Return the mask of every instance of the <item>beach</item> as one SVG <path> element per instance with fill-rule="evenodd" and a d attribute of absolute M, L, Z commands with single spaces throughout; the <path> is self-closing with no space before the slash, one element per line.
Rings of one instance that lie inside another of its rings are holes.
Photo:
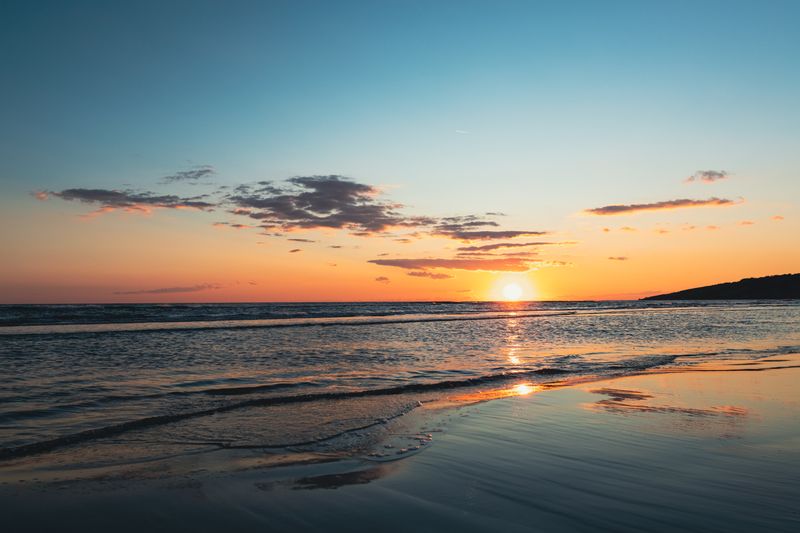
<path fill-rule="evenodd" d="M 356 455 L 329 453 L 281 454 L 261 449 L 209 450 L 119 466 L 86 463 L 73 472 L 52 460 L 30 459 L 2 468 L 1 510 L 8 531 L 87 531 L 284 531 L 295 530 L 338 531 L 490 531 L 796 531 L 800 523 L 800 408 L 800 354 L 787 354 L 755 361 L 734 359 L 666 371 L 655 370 L 620 378 L 566 381 L 545 386 L 518 384 L 505 388 L 480 387 L 465 394 L 453 392 L 385 425 L 378 439 Z M 397 454 L 397 447 L 406 442 L 426 443 L 410 453 Z"/>

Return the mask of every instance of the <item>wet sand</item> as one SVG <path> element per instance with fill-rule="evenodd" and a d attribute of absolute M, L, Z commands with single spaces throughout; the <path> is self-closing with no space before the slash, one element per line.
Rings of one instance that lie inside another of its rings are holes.
<path fill-rule="evenodd" d="M 546 390 L 523 386 L 452 399 L 449 406 L 428 405 L 391 427 L 383 442 L 361 457 L 342 458 L 332 454 L 266 455 L 260 450 L 229 450 L 185 455 L 137 465 L 53 474 L 52 465 L 6 467 L 0 490 L 0 507 L 5 531 L 268 531 L 272 530 L 365 531 L 497 531 L 798 531 L 800 523 L 800 355 L 758 361 L 735 361 L 678 371 L 575 384 Z M 396 449 L 416 443 L 419 448 L 395 461 Z"/>

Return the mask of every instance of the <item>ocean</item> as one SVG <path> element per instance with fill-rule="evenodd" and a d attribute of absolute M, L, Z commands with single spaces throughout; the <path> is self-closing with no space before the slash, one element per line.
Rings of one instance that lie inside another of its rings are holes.
<path fill-rule="evenodd" d="M 300 449 L 357 448 L 378 426 L 412 411 L 419 403 L 467 392 L 508 387 L 518 383 L 545 384 L 567 380 L 628 375 L 727 359 L 762 359 L 800 351 L 800 303 L 794 301 L 610 302 L 460 303 L 374 303 L 87 305 L 2 305 L 0 313 L 0 460 L 112 443 L 118 456 L 136 447 L 138 455 L 176 453 L 202 446 Z"/>

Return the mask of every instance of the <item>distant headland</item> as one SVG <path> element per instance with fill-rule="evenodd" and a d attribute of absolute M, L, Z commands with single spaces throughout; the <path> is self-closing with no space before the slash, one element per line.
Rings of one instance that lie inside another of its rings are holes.
<path fill-rule="evenodd" d="M 722 300 L 745 299 L 800 299 L 800 273 L 793 274 L 775 275 L 757 278 L 746 278 L 736 282 L 724 283 L 685 290 L 643 298 L 643 300 Z"/>

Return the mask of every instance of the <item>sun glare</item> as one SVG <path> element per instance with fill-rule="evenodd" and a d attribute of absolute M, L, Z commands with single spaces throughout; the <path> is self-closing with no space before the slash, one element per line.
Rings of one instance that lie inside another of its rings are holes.
<path fill-rule="evenodd" d="M 536 387 L 528 384 L 518 384 L 512 389 L 516 395 L 527 395 L 533 393 L 536 389 Z"/>
<path fill-rule="evenodd" d="M 514 283 L 509 283 L 503 287 L 502 292 L 504 299 L 508 301 L 518 301 L 522 297 L 523 293 L 523 289 L 518 284 Z"/>
<path fill-rule="evenodd" d="M 528 273 L 506 273 L 494 279 L 487 293 L 487 297 L 492 301 L 515 302 L 531 301 L 536 298 L 537 292 Z"/>

